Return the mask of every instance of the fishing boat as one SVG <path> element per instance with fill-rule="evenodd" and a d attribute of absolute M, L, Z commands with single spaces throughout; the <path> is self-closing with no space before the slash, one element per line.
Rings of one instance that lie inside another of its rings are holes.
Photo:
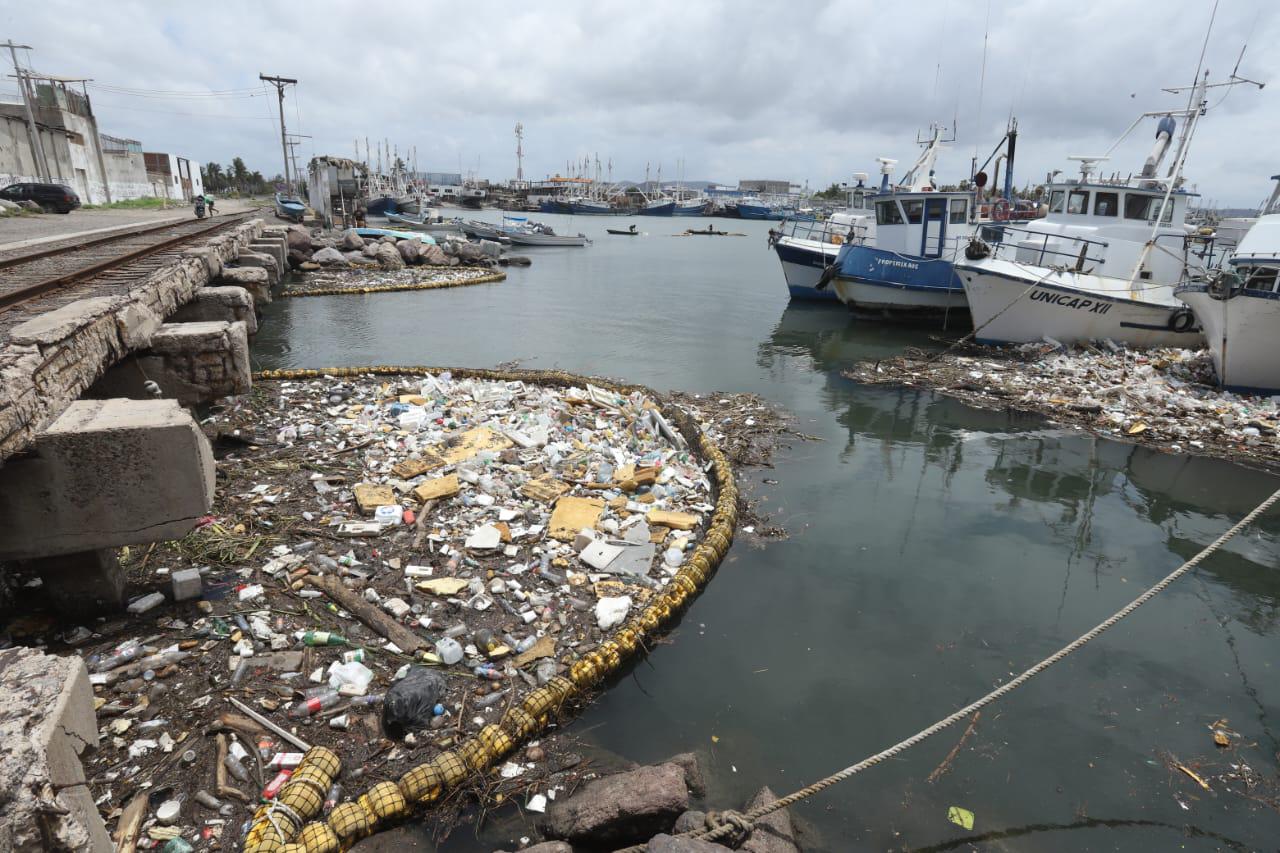
<path fill-rule="evenodd" d="M 881 157 L 881 187 L 874 199 L 875 221 L 874 240 L 848 241 L 841 248 L 835 262 L 816 287 L 820 290 L 830 281 L 839 299 L 854 312 L 919 319 L 942 318 L 944 322 L 967 309 L 964 290 L 953 269 L 953 260 L 979 227 L 973 191 L 938 191 L 933 171 L 944 141 L 942 127 L 934 125 L 919 157 L 900 183 L 893 185 L 890 178 L 897 161 Z"/>
<path fill-rule="evenodd" d="M 431 235 L 423 233 L 390 229 L 367 227 L 353 229 L 360 237 L 376 239 L 385 236 L 391 236 L 401 240 L 420 240 L 427 244 L 433 245 L 437 242 Z"/>
<path fill-rule="evenodd" d="M 389 212 L 385 215 L 389 223 L 413 230 L 431 234 L 438 237 L 443 237 L 452 235 L 464 236 L 464 231 L 456 221 L 441 219 L 438 215 L 433 217 L 429 215 L 417 217 Z"/>
<path fill-rule="evenodd" d="M 1276 286 L 1280 270 L 1280 183 L 1276 188 L 1257 221 L 1241 240 L 1225 269 L 1211 272 L 1204 280 L 1184 282 L 1175 288 L 1175 295 L 1190 307 L 1203 331 L 1220 385 L 1235 392 L 1273 395 L 1280 391 L 1280 291 Z M 1280 181 L 1279 174 L 1271 179 Z"/>
<path fill-rule="evenodd" d="M 872 199 L 874 190 L 865 186 L 866 173 L 859 173 L 854 176 L 858 184 L 850 190 L 846 208 L 831 215 L 827 220 L 820 222 L 789 220 L 770 230 L 769 245 L 777 254 L 791 298 L 831 302 L 839 302 L 839 297 L 833 288 L 818 288 L 825 269 L 836 261 L 842 246 L 847 243 L 866 244 L 874 241 L 875 223 Z"/>
<path fill-rule="evenodd" d="M 708 199 L 704 198 L 694 198 L 675 202 L 673 208 L 671 215 L 682 217 L 699 217 L 705 215 L 708 209 L 710 203 Z"/>
<path fill-rule="evenodd" d="M 581 215 L 621 215 L 627 212 L 615 208 L 608 200 L 586 197 L 576 197 L 566 200 L 567 213 Z"/>
<path fill-rule="evenodd" d="M 281 193 L 275 193 L 275 213 L 278 218 L 301 223 L 304 217 L 306 208 L 304 203 L 297 199 L 287 197 Z"/>
<path fill-rule="evenodd" d="M 1080 162 L 1080 180 L 1048 185 L 1049 214 L 1021 229 L 1008 229 L 994 247 L 980 238 L 971 242 L 956 267 L 968 297 L 978 340 L 993 343 L 1019 343 L 1051 339 L 1066 344 L 1105 338 L 1134 347 L 1198 347 L 1205 342 L 1194 314 L 1174 293 L 1176 284 L 1203 277 L 1220 261 L 1201 235 L 1185 223 L 1190 203 L 1198 195 L 1183 188 L 1182 168 L 1198 120 L 1206 109 L 1207 78 L 1197 81 L 1187 109 L 1146 113 L 1143 117 L 1158 118 L 1155 144 L 1138 177 L 1106 181 L 1093 175 L 1094 166 L 1106 157 L 1071 156 Z M 1173 143 L 1177 116 L 1186 121 L 1167 177 L 1157 177 L 1160 165 Z"/>
<path fill-rule="evenodd" d="M 731 232 L 716 230 L 713 225 L 705 229 L 686 229 L 682 236 L 732 236 Z"/>
<path fill-rule="evenodd" d="M 491 240 L 501 242 L 509 242 L 509 238 L 505 232 L 496 225 L 476 220 L 465 220 L 459 222 L 459 226 L 465 235 L 470 238 Z"/>
<path fill-rule="evenodd" d="M 541 223 L 527 221 L 526 217 L 503 216 L 503 232 L 510 240 L 513 245 L 534 246 L 569 246 L 582 247 L 591 242 L 582 233 L 575 236 L 556 234 L 551 227 Z"/>
<path fill-rule="evenodd" d="M 607 228 L 606 232 L 611 235 L 632 236 L 638 236 L 641 232 L 638 231 L 634 225 L 627 229 L 617 229 Z"/>
<path fill-rule="evenodd" d="M 787 217 L 782 207 L 769 204 L 757 196 L 747 196 L 738 200 L 736 206 L 738 216 L 743 219 L 762 220 L 772 220 L 781 221 Z"/>
<path fill-rule="evenodd" d="M 636 213 L 647 216 L 659 216 L 668 217 L 673 215 L 677 204 L 674 200 L 667 198 L 659 197 L 647 201 Z"/>

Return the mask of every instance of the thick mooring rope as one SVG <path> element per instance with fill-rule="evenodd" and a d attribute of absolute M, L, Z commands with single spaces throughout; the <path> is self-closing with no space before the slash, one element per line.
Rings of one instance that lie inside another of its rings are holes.
<path fill-rule="evenodd" d="M 973 714 L 1011 692 L 1090 642 L 1153 598 L 1216 551 L 1280 500 L 1280 490 L 1277 490 L 1223 534 L 1182 565 L 1110 617 L 1056 652 L 981 698 L 928 727 L 888 748 L 774 802 L 760 806 L 742 815 L 732 814 L 732 819 L 712 828 L 690 833 L 688 837 L 709 841 L 727 838 L 740 830 L 741 817 L 750 823 L 773 812 L 787 807 L 897 755 Z M 645 844 L 626 848 L 618 853 L 644 853 Z"/>

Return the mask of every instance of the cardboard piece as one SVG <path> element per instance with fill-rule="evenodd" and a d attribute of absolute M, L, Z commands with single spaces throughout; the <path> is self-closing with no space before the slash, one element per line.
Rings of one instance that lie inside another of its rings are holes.
<path fill-rule="evenodd" d="M 549 537 L 563 541 L 572 541 L 582 528 L 594 528 L 603 513 L 604 501 L 599 499 L 575 497 L 560 497 L 556 503 L 549 524 Z"/>
<path fill-rule="evenodd" d="M 420 582 L 414 586 L 421 591 L 440 596 L 451 596 L 457 594 L 469 586 L 469 581 L 461 578 L 435 578 Z"/>
<path fill-rule="evenodd" d="M 372 515 L 378 506 L 393 505 L 398 503 L 397 499 L 392 488 L 386 485 L 367 483 L 361 483 L 354 486 L 354 495 L 360 511 L 366 515 Z"/>
<path fill-rule="evenodd" d="M 549 503 L 554 501 L 570 489 L 569 485 L 553 477 L 545 476 L 525 482 L 520 488 L 520 492 L 525 496 L 531 499 Z"/>
<path fill-rule="evenodd" d="M 658 525 L 681 530 L 691 530 L 698 525 L 701 519 L 698 515 L 689 513 L 675 512 L 655 509 L 648 512 L 647 517 L 650 525 Z"/>
<path fill-rule="evenodd" d="M 486 427 L 477 427 L 461 434 L 449 445 L 439 448 L 439 455 L 446 463 L 457 464 L 468 460 L 485 450 L 499 451 L 511 447 L 513 442 L 504 436 Z"/>
<path fill-rule="evenodd" d="M 413 496 L 423 503 L 432 500 L 450 497 L 458 494 L 460 490 L 459 478 L 455 473 L 446 476 L 426 480 L 413 489 Z"/>

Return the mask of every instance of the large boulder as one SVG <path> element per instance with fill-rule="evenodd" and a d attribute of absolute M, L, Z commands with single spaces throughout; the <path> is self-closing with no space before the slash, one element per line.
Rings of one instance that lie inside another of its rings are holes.
<path fill-rule="evenodd" d="M 420 256 L 423 243 L 418 240 L 402 240 L 395 246 L 405 264 L 409 265 L 420 263 Z"/>
<path fill-rule="evenodd" d="M 305 228 L 295 226 L 288 229 L 286 236 L 289 250 L 309 254 L 313 251 L 311 235 Z"/>
<path fill-rule="evenodd" d="M 314 262 L 325 266 L 332 265 L 346 265 L 348 262 L 341 252 L 334 248 L 326 247 L 315 252 L 311 259 Z"/>
<path fill-rule="evenodd" d="M 686 752 L 668 758 L 664 763 L 676 764 L 684 770 L 686 779 L 686 784 L 692 796 L 699 798 L 706 797 L 706 786 L 697 755 L 692 752 Z"/>
<path fill-rule="evenodd" d="M 749 838 L 740 846 L 739 850 L 751 853 L 799 853 L 799 847 L 795 840 L 795 834 L 789 812 L 783 808 L 755 821 L 753 830 Z M 771 789 L 766 786 L 749 801 L 743 811 L 745 813 L 759 807 L 773 802 L 778 799 Z"/>
<path fill-rule="evenodd" d="M 403 269 L 406 263 L 394 244 L 379 243 L 375 252 L 375 258 L 380 268 L 384 270 L 392 270 Z"/>
<path fill-rule="evenodd" d="M 422 246 L 419 254 L 421 263 L 432 265 L 440 266 L 449 265 L 450 259 L 439 245 L 428 244 Z"/>
<path fill-rule="evenodd" d="M 308 263 L 311 257 L 311 250 L 308 248 L 305 252 L 293 249 L 290 249 L 288 253 L 288 263 L 291 268 L 296 269 L 301 268 L 303 264 Z"/>
<path fill-rule="evenodd" d="M 555 802 L 538 823 L 547 837 L 595 847 L 620 846 L 643 841 L 670 828 L 676 817 L 687 809 L 689 799 L 684 769 L 674 763 L 642 767 L 592 781 L 568 799 Z"/>
<path fill-rule="evenodd" d="M 349 251 L 363 248 L 365 244 L 365 240 L 353 229 L 349 229 L 344 231 L 337 247 L 344 251 Z"/>

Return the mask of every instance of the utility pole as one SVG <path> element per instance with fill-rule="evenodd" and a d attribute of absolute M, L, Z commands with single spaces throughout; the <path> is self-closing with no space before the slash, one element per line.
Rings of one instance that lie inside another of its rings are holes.
<path fill-rule="evenodd" d="M 289 150 L 286 135 L 283 108 L 285 86 L 290 85 L 296 85 L 298 81 L 294 79 L 259 74 L 260 80 L 271 83 L 277 88 L 279 104 L 279 115 L 281 134 L 282 152 L 284 163 L 284 173 L 287 187 L 291 188 Z"/>
<path fill-rule="evenodd" d="M 9 48 L 14 67 L 16 77 L 18 81 L 25 111 L 29 140 L 38 175 L 41 180 L 46 182 L 50 180 L 50 175 L 44 153 L 42 143 L 31 105 L 26 76 L 20 68 L 16 54 L 17 49 L 31 50 L 30 46 L 14 44 L 10 38 L 2 45 Z"/>
<path fill-rule="evenodd" d="M 516 149 L 517 159 L 517 171 L 516 178 L 518 182 L 523 182 L 523 177 L 522 163 L 523 157 L 522 145 L 523 133 L 523 126 L 521 122 L 517 122 L 514 131 L 517 143 Z"/>

